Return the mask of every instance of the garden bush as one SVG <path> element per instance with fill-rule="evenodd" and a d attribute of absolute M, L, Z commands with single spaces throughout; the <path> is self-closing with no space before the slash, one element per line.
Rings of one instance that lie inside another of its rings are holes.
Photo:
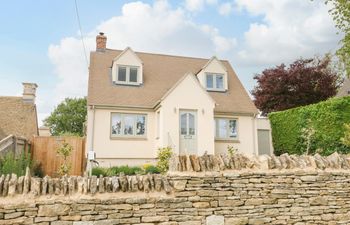
<path fill-rule="evenodd" d="M 99 176 L 101 175 L 106 176 L 107 174 L 107 168 L 99 167 L 96 167 L 92 168 L 92 175 L 95 176 Z"/>
<path fill-rule="evenodd" d="M 158 156 L 157 166 L 159 169 L 161 173 L 165 173 L 169 168 L 169 161 L 172 155 L 172 148 L 170 147 L 163 147 L 165 148 L 160 148 L 159 147 L 157 156 Z"/>
<path fill-rule="evenodd" d="M 345 135 L 346 124 L 350 123 L 350 97 L 345 97 L 341 98 L 333 98 L 316 104 L 290 109 L 285 111 L 270 113 L 269 118 L 271 123 L 273 144 L 276 156 L 284 153 L 295 154 L 305 154 L 308 148 L 308 154 L 313 154 L 317 152 L 323 155 L 329 155 L 336 151 L 340 153 L 350 153 L 350 147 L 345 145 L 341 140 Z"/>
<path fill-rule="evenodd" d="M 126 175 L 146 174 L 149 173 L 153 174 L 160 173 L 160 170 L 156 167 L 152 165 L 148 165 L 143 167 L 135 166 L 129 167 L 131 166 L 125 165 L 127 166 L 116 166 L 108 168 L 100 167 L 94 167 L 92 170 L 92 175 L 97 176 L 103 175 L 104 176 L 116 176 L 122 173 Z"/>
<path fill-rule="evenodd" d="M 161 172 L 159 168 L 153 165 L 149 164 L 145 164 L 143 167 L 145 173 L 148 174 L 148 173 L 153 174 L 159 174 Z"/>
<path fill-rule="evenodd" d="M 29 153 L 23 153 L 17 156 L 14 155 L 14 153 L 10 152 L 1 157 L 0 160 L 0 175 L 3 174 L 10 174 L 14 173 L 18 176 L 24 176 L 26 171 L 26 167 L 27 167 L 31 168 L 33 164 Z"/>

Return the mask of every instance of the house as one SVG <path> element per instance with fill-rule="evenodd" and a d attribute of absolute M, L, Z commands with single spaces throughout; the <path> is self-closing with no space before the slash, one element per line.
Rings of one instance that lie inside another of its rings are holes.
<path fill-rule="evenodd" d="M 339 90 L 336 96 L 338 97 L 342 97 L 349 96 L 350 94 L 350 80 L 348 77 L 344 82 L 342 87 Z"/>
<path fill-rule="evenodd" d="M 96 38 L 96 51 L 91 52 L 90 59 L 88 94 L 87 147 L 90 156 L 95 155 L 98 162 L 103 166 L 126 164 L 131 165 L 153 162 L 157 155 L 157 149 L 161 147 L 170 146 L 176 154 L 216 154 L 227 152 L 227 147 L 232 146 L 245 154 L 257 154 L 257 138 L 256 117 L 258 111 L 251 100 L 228 61 L 213 57 L 209 59 L 158 54 L 151 53 L 135 52 L 129 47 L 124 50 L 106 49 L 107 37 L 101 32 Z"/>
<path fill-rule="evenodd" d="M 33 135 L 38 135 L 38 131 L 37 112 L 35 102 L 35 98 L 37 85 L 34 83 L 23 83 L 23 95 L 18 97 L 16 96 L 0 96 L 0 151 L 5 149 L 9 147 L 17 141 L 25 142 L 30 141 Z"/>

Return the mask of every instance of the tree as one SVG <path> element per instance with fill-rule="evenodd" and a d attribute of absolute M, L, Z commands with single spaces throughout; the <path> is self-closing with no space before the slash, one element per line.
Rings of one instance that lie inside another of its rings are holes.
<path fill-rule="evenodd" d="M 337 28 L 343 33 L 344 33 L 344 37 L 341 41 L 341 46 L 337 51 L 337 55 L 343 65 L 348 77 L 350 77 L 350 1 L 348 0 L 325 0 L 326 4 L 332 5 L 332 9 L 330 10 L 329 11 L 332 16 Z"/>
<path fill-rule="evenodd" d="M 62 135 L 68 133 L 73 135 L 84 136 L 84 123 L 86 119 L 87 111 L 87 105 L 86 98 L 67 98 L 57 106 L 51 114 L 51 115 L 44 120 L 44 125 L 49 127 L 52 134 L 55 135 Z"/>
<path fill-rule="evenodd" d="M 290 64 L 288 68 L 283 64 L 279 65 L 274 68 L 266 69 L 260 74 L 255 75 L 254 79 L 258 81 L 252 92 L 251 92 L 255 99 L 254 102 L 257 108 L 261 110 L 263 115 L 270 113 L 268 112 L 278 111 L 319 102 L 335 95 L 338 87 L 339 87 L 339 77 L 331 65 L 331 57 L 328 55 L 321 59 L 317 58 L 311 59 L 300 59 Z"/>

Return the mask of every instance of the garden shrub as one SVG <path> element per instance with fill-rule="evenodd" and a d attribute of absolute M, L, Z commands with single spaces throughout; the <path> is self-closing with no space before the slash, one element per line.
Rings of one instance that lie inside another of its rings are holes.
<path fill-rule="evenodd" d="M 23 153 L 17 156 L 15 156 L 13 152 L 10 152 L 6 154 L 1 158 L 0 159 L 0 174 L 10 174 L 14 173 L 18 176 L 24 176 L 26 171 L 27 167 L 31 168 L 33 163 L 32 162 L 31 157 L 29 153 Z"/>
<path fill-rule="evenodd" d="M 350 122 L 350 97 L 344 97 L 342 98 L 333 98 L 316 104 L 290 109 L 285 111 L 270 113 L 269 118 L 271 123 L 272 133 L 272 137 L 275 154 L 278 155 L 285 153 L 294 154 L 305 154 L 308 148 L 308 154 L 313 154 L 317 152 L 323 155 L 329 155 L 336 151 L 340 153 L 350 153 L 350 147 L 345 145 L 341 140 L 345 135 L 346 124 Z"/>
<path fill-rule="evenodd" d="M 116 176 L 122 173 L 125 175 L 134 175 L 138 174 L 155 173 L 159 173 L 159 169 L 153 166 L 147 167 L 147 169 L 144 169 L 138 166 L 133 166 L 131 167 L 127 165 L 123 166 L 114 166 L 109 168 L 99 167 L 94 167 L 92 170 L 92 175 L 97 176 L 103 175 L 104 176 Z"/>
<path fill-rule="evenodd" d="M 159 169 L 161 173 L 165 173 L 169 168 L 169 161 L 172 154 L 172 148 L 170 147 L 165 147 L 163 148 L 159 148 L 158 151 L 158 157 L 157 166 Z"/>
<path fill-rule="evenodd" d="M 344 128 L 345 130 L 344 135 L 341 139 L 342 143 L 346 146 L 350 148 L 350 123 L 346 124 L 345 123 Z"/>
<path fill-rule="evenodd" d="M 112 170 L 113 171 L 113 175 L 117 175 L 121 173 L 124 173 L 126 175 L 133 175 L 141 173 L 142 171 L 141 167 L 136 166 L 130 167 L 127 165 L 126 166 L 112 167 L 108 170 Z"/>
<path fill-rule="evenodd" d="M 146 174 L 150 173 L 151 174 L 159 174 L 161 172 L 159 168 L 151 164 L 145 164 L 143 167 L 143 169 Z"/>
<path fill-rule="evenodd" d="M 101 175 L 106 176 L 107 174 L 107 169 L 102 167 L 95 167 L 93 168 L 92 169 L 92 174 L 93 176 L 97 176 L 99 177 Z"/>

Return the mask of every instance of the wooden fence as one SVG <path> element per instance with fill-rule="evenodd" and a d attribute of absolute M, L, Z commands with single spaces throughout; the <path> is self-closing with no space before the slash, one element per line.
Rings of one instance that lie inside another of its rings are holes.
<path fill-rule="evenodd" d="M 57 149 L 65 142 L 69 144 L 74 148 L 71 154 L 68 158 L 71 168 L 69 175 L 82 175 L 84 171 L 85 165 L 85 138 L 77 137 L 59 137 L 49 136 L 51 137 L 43 136 L 37 136 L 33 138 L 32 145 L 32 156 L 34 161 L 41 163 L 44 174 L 54 177 L 58 175 L 57 172 L 60 166 L 63 162 L 63 158 L 57 154 Z"/>
<path fill-rule="evenodd" d="M 17 156 L 23 153 L 23 152 L 27 152 L 30 147 L 30 142 L 26 139 L 21 137 L 17 137 L 14 135 L 10 135 L 5 138 L 1 140 L 0 141 L 0 157 L 2 157 L 11 152 L 16 156 Z"/>

